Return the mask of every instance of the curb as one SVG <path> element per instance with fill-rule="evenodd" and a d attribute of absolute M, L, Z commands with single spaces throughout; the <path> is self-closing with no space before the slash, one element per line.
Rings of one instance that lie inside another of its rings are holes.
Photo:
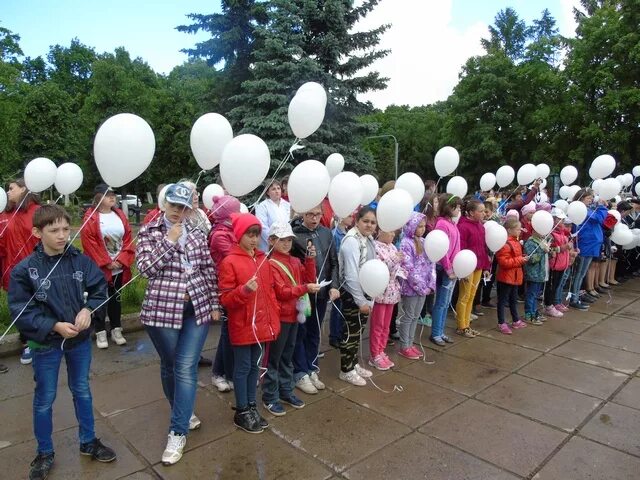
<path fill-rule="evenodd" d="M 0 344 L 0 358 L 21 354 L 22 345 L 19 339 L 19 334 L 15 333 L 14 334 L 10 334 L 5 337 Z M 143 325 L 139 322 L 139 313 L 123 314 L 121 322 L 124 333 L 129 333 L 143 330 Z M 92 334 L 92 338 L 96 335 Z"/>

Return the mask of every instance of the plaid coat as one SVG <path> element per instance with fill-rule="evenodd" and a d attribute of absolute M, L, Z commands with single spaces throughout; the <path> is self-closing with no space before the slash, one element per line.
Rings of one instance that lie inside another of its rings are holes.
<path fill-rule="evenodd" d="M 211 319 L 211 311 L 219 309 L 216 272 L 209 251 L 206 235 L 198 229 L 189 231 L 184 250 L 179 243 L 174 244 L 166 239 L 167 229 L 163 216 L 140 228 L 136 252 L 137 266 L 142 275 L 149 280 L 141 310 L 140 319 L 143 324 L 148 326 L 180 329 L 182 325 L 185 294 L 188 293 L 195 309 L 197 324 L 209 323 Z M 186 254 L 186 259 L 191 265 L 192 271 L 187 273 L 180 258 Z"/>

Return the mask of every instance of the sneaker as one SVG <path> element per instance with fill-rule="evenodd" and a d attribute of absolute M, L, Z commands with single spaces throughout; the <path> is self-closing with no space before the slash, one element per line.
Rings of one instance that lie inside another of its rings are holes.
<path fill-rule="evenodd" d="M 398 332 L 394 332 L 396 333 L 392 333 L 388 336 L 394 340 L 400 340 L 400 336 Z"/>
<path fill-rule="evenodd" d="M 569 308 L 565 305 L 561 303 L 562 304 L 559 304 L 555 305 L 555 309 L 560 312 L 563 313 L 569 311 Z"/>
<path fill-rule="evenodd" d="M 3 364 L 0 364 L 0 374 L 8 373 L 9 369 L 6 365 Z"/>
<path fill-rule="evenodd" d="M 563 313 L 559 311 L 554 307 L 556 306 L 550 305 L 552 306 L 547 306 L 544 311 L 545 311 L 545 314 L 553 318 L 556 318 L 563 317 Z"/>
<path fill-rule="evenodd" d="M 342 380 L 353 385 L 358 386 L 366 386 L 367 383 L 365 379 L 360 376 L 355 369 L 348 372 L 340 372 L 339 375 L 340 380 Z"/>
<path fill-rule="evenodd" d="M 55 454 L 53 452 L 48 454 L 40 454 L 39 452 L 35 459 L 30 464 L 29 480 L 42 480 L 46 479 L 52 466 L 53 466 Z"/>
<path fill-rule="evenodd" d="M 514 322 L 511 324 L 511 328 L 515 329 L 519 329 L 526 328 L 527 326 L 527 324 L 521 319 L 517 320 L 519 321 Z"/>
<path fill-rule="evenodd" d="M 580 302 L 586 303 L 588 304 L 595 303 L 597 299 L 596 298 L 589 295 L 589 294 L 586 293 L 580 296 Z"/>
<path fill-rule="evenodd" d="M 384 355 L 384 356 L 389 367 L 390 368 L 391 368 L 395 367 L 395 363 L 389 358 L 387 354 L 383 352 L 382 355 Z"/>
<path fill-rule="evenodd" d="M 419 317 L 417 321 L 417 324 L 425 326 L 431 326 L 432 324 L 432 318 L 428 313 L 423 317 Z"/>
<path fill-rule="evenodd" d="M 496 308 L 496 305 L 493 303 L 489 301 L 490 302 L 485 302 L 481 303 L 481 306 L 484 308 Z"/>
<path fill-rule="evenodd" d="M 536 311 L 535 315 L 535 319 L 540 321 L 543 322 L 544 322 L 548 319 L 538 311 Z"/>
<path fill-rule="evenodd" d="M 439 346 L 445 346 L 446 344 L 442 337 L 430 337 L 429 340 L 433 343 Z"/>
<path fill-rule="evenodd" d="M 387 341 L 386 345 L 389 346 L 394 346 L 395 344 L 395 340 L 393 340 L 390 336 L 387 340 Z"/>
<path fill-rule="evenodd" d="M 478 317 L 486 315 L 482 311 L 478 310 L 477 306 L 472 310 L 472 314 L 477 316 Z"/>
<path fill-rule="evenodd" d="M 408 348 L 413 351 L 415 355 L 418 355 L 418 358 L 422 358 L 423 357 L 423 353 L 414 345 Z"/>
<path fill-rule="evenodd" d="M 472 333 L 470 328 L 467 328 L 463 329 L 456 329 L 455 333 L 461 336 L 463 336 L 467 338 L 475 338 L 475 335 Z"/>
<path fill-rule="evenodd" d="M 113 328 L 111 331 L 111 338 L 113 342 L 117 345 L 121 346 L 126 344 L 126 340 L 123 335 L 122 332 L 122 328 L 120 327 L 116 327 L 118 328 Z"/>
<path fill-rule="evenodd" d="M 501 323 L 503 324 L 498 324 L 498 330 L 503 334 L 507 335 L 511 335 L 512 333 L 512 331 L 507 324 L 508 323 Z"/>
<path fill-rule="evenodd" d="M 263 403 L 264 408 L 273 415 L 276 416 L 282 416 L 286 415 L 286 411 L 282 405 L 278 402 L 274 402 L 270 403 Z"/>
<path fill-rule="evenodd" d="M 324 390 L 326 387 L 324 383 L 320 380 L 317 372 L 312 372 L 309 376 L 310 379 L 314 387 L 318 390 Z"/>
<path fill-rule="evenodd" d="M 236 409 L 236 413 L 234 415 L 234 425 L 248 433 L 253 433 L 255 434 L 264 432 L 264 428 L 260 426 L 259 420 L 255 418 L 252 412 L 248 406 L 243 409 Z"/>
<path fill-rule="evenodd" d="M 474 329 L 470 328 L 469 327 L 470 332 L 475 336 L 479 336 L 480 334 L 480 332 Z"/>
<path fill-rule="evenodd" d="M 212 360 L 201 355 L 200 356 L 198 362 L 198 366 L 201 367 L 205 367 L 209 366 L 209 367 L 213 365 L 213 361 Z"/>
<path fill-rule="evenodd" d="M 569 307 L 575 309 L 579 310 L 584 311 L 588 310 L 589 306 L 579 301 L 577 302 L 572 301 L 571 303 L 570 301 Z"/>
<path fill-rule="evenodd" d="M 199 418 L 194 414 L 192 414 L 189 420 L 189 430 L 196 430 L 200 428 L 201 426 L 201 422 Z"/>
<path fill-rule="evenodd" d="M 186 446 L 186 436 L 177 434 L 176 435 L 172 430 L 168 435 L 167 443 L 164 451 L 162 455 L 162 461 L 163 465 L 167 466 L 172 465 L 178 462 L 181 458 L 183 454 L 184 447 Z"/>
<path fill-rule="evenodd" d="M 232 388 L 229 383 L 225 378 L 224 376 L 213 375 L 212 378 L 212 384 L 217 388 L 219 392 L 227 392 L 231 391 Z"/>
<path fill-rule="evenodd" d="M 478 316 L 476 314 L 472 313 L 470 315 L 470 321 L 474 321 L 478 319 Z"/>
<path fill-rule="evenodd" d="M 270 426 L 268 422 L 265 418 L 261 416 L 257 408 L 257 404 L 254 402 L 250 402 L 248 407 L 255 420 L 260 427 L 264 429 Z"/>
<path fill-rule="evenodd" d="M 385 357 L 382 353 L 375 356 L 377 357 L 371 358 L 369 359 L 368 364 L 373 367 L 381 371 L 384 371 L 389 370 L 390 367 L 389 367 Z"/>
<path fill-rule="evenodd" d="M 318 359 L 323 358 L 325 357 L 325 353 L 323 352 L 318 352 L 317 357 Z"/>
<path fill-rule="evenodd" d="M 355 365 L 355 370 L 357 374 L 364 378 L 368 378 L 372 377 L 373 373 L 369 370 L 363 367 L 358 364 Z"/>
<path fill-rule="evenodd" d="M 455 342 L 451 338 L 445 335 L 441 335 L 443 336 L 441 337 L 444 342 L 447 343 L 453 344 Z"/>
<path fill-rule="evenodd" d="M 524 320 L 527 322 L 527 323 L 538 326 L 543 325 L 543 322 L 537 318 L 535 317 L 529 317 Z"/>
<path fill-rule="evenodd" d="M 305 393 L 310 394 L 317 394 L 319 390 L 315 387 L 310 378 L 309 375 L 305 375 L 297 381 L 295 386 Z"/>
<path fill-rule="evenodd" d="M 83 455 L 91 456 L 93 460 L 98 460 L 99 462 L 108 463 L 116 459 L 116 454 L 113 449 L 104 445 L 98 438 L 94 438 L 91 442 L 83 443 L 80 444 L 80 453 Z"/>
<path fill-rule="evenodd" d="M 32 357 L 32 353 L 30 347 L 26 346 L 23 350 L 20 359 L 20 363 L 24 365 L 26 365 L 31 364 L 33 359 Z"/>
<path fill-rule="evenodd" d="M 107 334 L 105 330 L 98 332 L 96 332 L 96 342 L 97 348 L 101 349 L 105 349 L 108 348 Z"/>
<path fill-rule="evenodd" d="M 399 349 L 398 352 L 399 355 L 412 360 L 416 360 L 420 358 L 410 347 L 403 349 Z"/>
<path fill-rule="evenodd" d="M 281 396 L 280 401 L 289 405 L 297 409 L 301 409 L 305 407 L 305 402 L 292 393 L 289 397 L 282 397 Z"/>

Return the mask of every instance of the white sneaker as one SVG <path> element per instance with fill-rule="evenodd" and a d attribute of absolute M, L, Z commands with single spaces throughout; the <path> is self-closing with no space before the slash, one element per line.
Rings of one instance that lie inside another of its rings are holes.
<path fill-rule="evenodd" d="M 355 365 L 355 370 L 357 374 L 361 377 L 365 378 L 369 378 L 372 377 L 373 373 L 369 370 L 363 367 L 358 364 Z"/>
<path fill-rule="evenodd" d="M 162 455 L 162 463 L 165 465 L 172 465 L 178 462 L 182 457 L 184 448 L 186 444 L 186 436 L 176 434 L 172 431 L 168 434 L 168 439 L 166 447 Z"/>
<path fill-rule="evenodd" d="M 108 346 L 107 334 L 105 330 L 96 333 L 96 342 L 97 348 L 101 349 L 105 349 L 109 347 Z"/>
<path fill-rule="evenodd" d="M 200 428 L 201 426 L 201 422 L 199 418 L 194 414 L 192 414 L 189 420 L 189 430 L 195 430 Z"/>
<path fill-rule="evenodd" d="M 344 381 L 356 386 L 366 386 L 366 380 L 359 375 L 355 369 L 345 373 L 341 371 L 339 374 L 339 378 Z"/>
<path fill-rule="evenodd" d="M 470 320 L 473 321 L 477 320 L 478 318 L 478 316 L 477 315 L 472 313 L 471 315 L 470 313 Z"/>
<path fill-rule="evenodd" d="M 120 346 L 126 344 L 126 340 L 124 336 L 122 334 L 122 328 L 120 327 L 116 327 L 111 330 L 111 338 L 113 342 Z"/>
<path fill-rule="evenodd" d="M 296 387 L 305 393 L 310 394 L 317 394 L 319 390 L 315 387 L 310 378 L 309 375 L 305 375 L 296 382 Z"/>
<path fill-rule="evenodd" d="M 229 385 L 230 390 L 234 390 L 234 385 L 233 381 L 229 380 L 227 380 L 227 384 Z"/>
<path fill-rule="evenodd" d="M 309 377 L 314 387 L 318 390 L 324 390 L 326 387 L 324 383 L 320 380 L 317 372 L 313 372 Z"/>
<path fill-rule="evenodd" d="M 227 392 L 231 390 L 232 388 L 229 384 L 229 382 L 222 376 L 213 375 L 212 378 L 212 384 L 217 388 L 219 392 Z"/>

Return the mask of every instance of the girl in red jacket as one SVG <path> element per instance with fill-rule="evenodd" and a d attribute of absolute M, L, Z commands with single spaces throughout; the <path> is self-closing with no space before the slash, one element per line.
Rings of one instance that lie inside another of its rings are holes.
<path fill-rule="evenodd" d="M 113 190 L 105 184 L 99 184 L 94 189 L 94 207 L 88 210 L 85 215 L 83 221 L 84 226 L 80 235 L 84 253 L 92 259 L 100 268 L 108 283 L 108 291 L 109 299 L 106 306 L 106 313 L 103 309 L 95 316 L 96 344 L 99 349 L 108 348 L 107 333 L 105 327 L 106 316 L 108 315 L 111 329 L 111 339 L 118 345 L 126 345 L 126 340 L 122 334 L 121 319 L 121 299 L 119 291 L 123 285 L 131 279 L 131 265 L 134 260 L 134 247 L 129 223 L 124 213 L 116 207 L 116 196 Z"/>
<path fill-rule="evenodd" d="M 299 259 L 290 255 L 290 253 L 295 236 L 289 223 L 273 223 L 270 229 L 268 241 L 271 248 L 270 263 L 275 285 L 275 295 L 281 306 L 280 316 L 281 330 L 277 340 L 270 345 L 267 371 L 263 379 L 262 387 L 264 407 L 275 416 L 281 416 L 287 414 L 280 402 L 288 404 L 296 408 L 303 408 L 306 404 L 294 394 L 293 358 L 299 322 L 305 320 L 305 308 L 309 303 L 308 293 L 316 293 L 320 288 L 316 281 L 315 252 L 306 255 L 304 267 Z"/>
<path fill-rule="evenodd" d="M 568 276 L 564 273 L 570 269 L 571 254 L 573 250 L 573 246 L 570 240 L 570 232 L 562 222 L 567 216 L 561 209 L 554 207 L 551 212 L 556 226 L 551 233 L 551 246 L 549 262 L 549 280 L 546 286 L 544 297 L 545 310 L 545 314 L 554 317 L 562 317 L 564 312 L 568 311 L 568 307 L 563 304 L 562 297 L 565 282 Z"/>
<path fill-rule="evenodd" d="M 273 275 L 264 253 L 257 249 L 261 236 L 261 223 L 255 215 L 239 213 L 231 216 L 234 235 L 238 242 L 221 262 L 218 277 L 221 303 L 227 311 L 229 335 L 234 355 L 234 369 L 233 378 L 236 403 L 234 421 L 236 426 L 250 433 L 261 433 L 268 423 L 258 412 L 256 405 L 256 387 L 259 376 L 260 357 L 263 351 L 262 343 L 276 340 L 280 332 L 280 307 L 275 295 Z"/>
<path fill-rule="evenodd" d="M 497 305 L 498 327 L 499 331 L 504 334 L 512 334 L 512 331 L 505 321 L 504 312 L 504 307 L 508 304 L 513 320 L 511 327 L 515 329 L 526 327 L 526 323 L 519 318 L 517 307 L 517 294 L 518 286 L 523 284 L 523 266 L 528 260 L 528 256 L 523 256 L 522 247 L 519 241 L 519 237 L 521 232 L 521 223 L 517 218 L 509 217 L 505 222 L 504 226 L 507 231 L 508 235 L 507 243 L 496 253 L 497 263 L 498 264 L 496 276 L 497 282 Z"/>

